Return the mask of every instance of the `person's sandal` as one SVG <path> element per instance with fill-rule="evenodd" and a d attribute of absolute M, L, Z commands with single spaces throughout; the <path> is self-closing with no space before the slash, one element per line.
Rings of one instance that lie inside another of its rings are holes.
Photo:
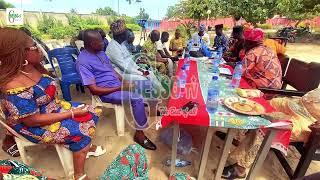
<path fill-rule="evenodd" d="M 87 159 L 91 156 L 97 157 L 102 155 L 106 153 L 106 149 L 103 149 L 102 146 L 97 146 L 96 150 L 94 151 L 96 152 L 88 152 L 86 156 L 86 160 Z"/>
<path fill-rule="evenodd" d="M 14 144 L 6 150 L 5 151 L 3 147 L 3 150 L 9 154 L 10 156 L 15 157 L 19 157 L 20 155 L 17 145 L 18 144 Z"/>
<path fill-rule="evenodd" d="M 232 165 L 231 165 L 224 168 L 221 178 L 230 180 L 237 179 L 242 179 L 246 177 L 246 174 L 240 175 L 239 175 L 237 170 L 235 169 L 236 165 L 236 164 Z"/>

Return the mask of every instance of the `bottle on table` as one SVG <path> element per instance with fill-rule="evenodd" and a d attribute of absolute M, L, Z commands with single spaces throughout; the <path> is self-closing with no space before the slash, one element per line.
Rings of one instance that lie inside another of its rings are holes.
<path fill-rule="evenodd" d="M 187 78 L 187 74 L 184 65 L 181 69 L 181 70 L 178 76 L 177 83 L 177 89 L 178 87 L 176 94 L 176 98 L 180 98 L 184 96 L 185 95 L 185 91 Z"/>
<path fill-rule="evenodd" d="M 240 62 L 238 62 L 235 67 L 232 78 L 231 85 L 232 88 L 237 88 L 239 87 L 242 75 L 242 63 Z"/>
<path fill-rule="evenodd" d="M 206 105 L 207 109 L 208 112 L 213 114 L 214 113 L 217 111 L 219 103 L 219 96 L 220 92 L 219 87 L 219 82 L 217 77 L 215 76 L 213 76 L 208 88 L 208 93 Z"/>
<path fill-rule="evenodd" d="M 213 76 L 218 78 L 220 73 L 219 66 L 220 66 L 221 56 L 218 51 L 216 55 L 213 59 L 212 62 L 212 66 L 211 71 L 212 69 Z"/>
<path fill-rule="evenodd" d="M 188 51 L 186 51 L 184 58 L 184 65 L 182 66 L 184 66 L 186 71 L 189 71 L 190 69 L 190 56 Z"/>

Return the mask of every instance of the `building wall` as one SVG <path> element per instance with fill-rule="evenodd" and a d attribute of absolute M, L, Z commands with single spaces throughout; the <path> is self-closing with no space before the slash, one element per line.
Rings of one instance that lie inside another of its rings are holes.
<path fill-rule="evenodd" d="M 41 18 L 41 13 L 52 16 L 57 20 L 63 21 L 62 22 L 63 24 L 67 24 L 68 22 L 68 20 L 65 13 L 57 13 L 47 12 L 29 11 L 24 11 L 24 19 L 25 23 L 28 23 L 33 26 L 37 26 L 39 18 Z M 93 17 L 97 18 L 104 23 L 106 24 L 109 22 L 107 21 L 108 17 L 106 16 L 95 15 L 89 14 L 80 14 L 80 16 L 84 18 Z M 6 25 L 6 21 L 5 18 L 6 12 L 4 9 L 0 9 L 0 24 L 1 26 L 5 26 Z"/>

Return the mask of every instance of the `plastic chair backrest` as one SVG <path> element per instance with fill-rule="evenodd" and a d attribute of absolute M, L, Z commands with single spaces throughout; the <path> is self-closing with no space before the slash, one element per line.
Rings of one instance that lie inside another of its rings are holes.
<path fill-rule="evenodd" d="M 320 63 L 310 62 L 312 63 L 307 63 L 293 58 L 293 59 L 290 60 L 286 74 L 283 79 L 284 83 L 288 84 L 293 87 L 297 90 L 299 91 L 308 92 L 315 89 L 319 87 L 320 81 Z"/>
<path fill-rule="evenodd" d="M 78 53 L 76 48 L 72 48 L 69 47 L 65 48 L 59 48 L 49 51 L 48 55 L 49 55 L 50 64 L 51 64 L 55 72 L 56 73 L 57 73 L 54 66 L 53 65 L 53 59 L 54 57 L 57 61 L 59 65 L 59 67 L 61 71 L 62 76 L 67 75 L 72 75 L 77 74 L 75 63 L 74 61 L 75 61 L 74 57 L 71 55 L 75 54 L 76 55 Z"/>
<path fill-rule="evenodd" d="M 20 139 L 26 140 L 25 139 L 22 135 L 21 135 L 16 132 L 16 131 L 6 124 L 3 120 L 5 120 L 5 116 L 1 108 L 0 109 L 0 116 L 1 116 L 0 120 L 0 124 L 4 126 L 9 132 Z"/>

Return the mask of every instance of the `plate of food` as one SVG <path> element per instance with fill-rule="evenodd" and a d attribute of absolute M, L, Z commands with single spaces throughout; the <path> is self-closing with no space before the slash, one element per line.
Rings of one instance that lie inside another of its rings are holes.
<path fill-rule="evenodd" d="M 224 101 L 225 106 L 234 111 L 243 114 L 256 116 L 261 115 L 265 113 L 265 108 L 260 104 L 256 102 L 249 99 L 238 97 L 227 97 L 229 98 L 225 98 Z"/>

